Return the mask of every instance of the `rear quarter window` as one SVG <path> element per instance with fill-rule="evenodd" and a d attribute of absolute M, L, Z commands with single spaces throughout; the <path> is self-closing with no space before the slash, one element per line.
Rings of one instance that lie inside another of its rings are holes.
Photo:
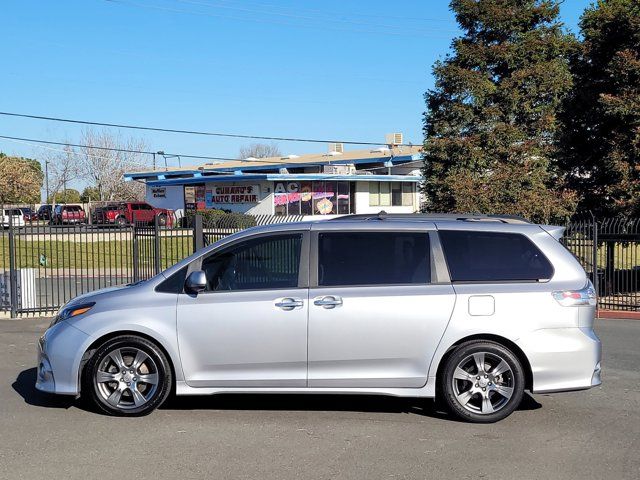
<path fill-rule="evenodd" d="M 493 282 L 516 281 L 537 281 L 549 279 L 553 276 L 553 268 L 550 262 L 532 241 L 524 235 L 516 233 L 449 230 L 440 230 L 439 234 L 451 277 L 452 282 Z"/>

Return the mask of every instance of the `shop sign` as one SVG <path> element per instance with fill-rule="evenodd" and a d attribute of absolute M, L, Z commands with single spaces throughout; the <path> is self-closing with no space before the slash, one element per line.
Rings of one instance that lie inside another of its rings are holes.
<path fill-rule="evenodd" d="M 260 189 L 258 185 L 243 185 L 239 186 L 219 185 L 214 185 L 207 188 L 207 205 L 212 204 L 235 204 L 258 203 L 260 199 Z"/>
<path fill-rule="evenodd" d="M 166 198 L 166 188 L 164 187 L 154 187 L 151 189 L 153 198 Z"/>

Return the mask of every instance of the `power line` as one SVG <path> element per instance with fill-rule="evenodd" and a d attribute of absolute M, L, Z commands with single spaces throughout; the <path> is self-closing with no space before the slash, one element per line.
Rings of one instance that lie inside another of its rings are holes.
<path fill-rule="evenodd" d="M 253 162 L 275 164 L 271 161 L 257 159 L 253 160 L 201 155 L 180 154 L 164 152 L 157 152 L 119 148 L 80 144 L 65 142 L 60 142 L 45 140 L 10 136 L 0 135 L 0 139 L 3 139 L 41 144 L 64 146 L 79 148 L 92 149 L 117 152 L 122 153 L 128 153 L 146 155 L 159 155 L 169 157 L 175 157 L 195 159 L 224 161 Z"/>
<path fill-rule="evenodd" d="M 176 129 L 110 123 L 62 118 L 7 112 L 0 111 L 0 115 L 7 116 L 43 120 L 77 124 L 139 130 L 162 132 L 220 137 L 278 141 L 316 143 L 340 143 L 350 145 L 369 145 L 376 146 L 383 145 L 385 142 L 364 142 L 339 140 L 313 139 L 289 137 L 282 137 L 236 134 Z M 414 146 L 410 143 L 399 144 L 396 146 Z"/>
<path fill-rule="evenodd" d="M 145 155 L 160 155 L 164 157 L 174 157 L 194 159 L 224 161 L 256 163 L 262 163 L 275 166 L 279 163 L 271 160 L 261 159 L 243 159 L 202 155 L 181 154 L 162 152 L 157 152 L 120 148 L 71 143 L 29 138 L 0 135 L 0 139 L 4 139 L 18 142 L 35 144 L 39 147 L 68 154 L 79 155 L 85 155 L 91 157 L 111 160 L 107 157 L 103 157 L 85 152 L 81 153 L 70 151 L 45 147 L 37 144 L 51 145 L 107 151 Z M 375 170 L 388 167 L 377 167 L 363 170 Z M 407 162 L 404 164 L 410 164 L 422 161 L 415 161 Z"/>
<path fill-rule="evenodd" d="M 310 13 L 333 17 L 337 16 L 346 17 L 363 17 L 389 19 L 396 19 L 406 21 L 429 21 L 438 22 L 455 23 L 455 21 L 451 19 L 428 17 L 397 16 L 391 15 L 371 14 L 349 11 L 338 12 L 315 9 L 302 8 L 296 5 L 295 10 Z M 261 8 L 287 10 L 286 6 L 271 4 L 258 3 L 242 1 L 242 5 L 248 5 Z M 218 2 L 227 3 L 233 3 L 231 0 L 218 0 Z"/>
<path fill-rule="evenodd" d="M 399 31 L 394 31 L 387 29 L 368 30 L 358 29 L 341 28 L 328 24 L 299 24 L 275 19 L 257 18 L 246 16 L 233 16 L 225 14 L 181 9 L 173 7 L 138 2 L 130 0 L 104 0 L 110 3 L 124 5 L 128 5 L 140 8 L 144 8 L 168 12 L 185 14 L 208 17 L 223 18 L 245 22 L 248 21 L 252 22 L 272 24 L 303 28 L 313 28 L 334 31 L 371 34 L 428 38 L 449 38 L 449 36 L 428 35 L 428 31 L 412 33 L 405 30 Z"/>
<path fill-rule="evenodd" d="M 254 14 L 260 14 L 270 16 L 278 16 L 288 18 L 306 20 L 319 21 L 326 22 L 326 19 L 321 18 L 315 13 L 309 15 L 275 11 L 268 5 L 269 11 L 255 9 L 244 6 L 224 5 L 219 3 L 213 4 L 196 0 L 174 0 L 179 3 L 206 7 L 227 9 Z M 403 31 L 409 31 L 419 33 L 429 33 L 428 30 L 412 27 L 408 28 L 401 25 L 383 24 L 376 22 L 367 22 L 333 17 L 329 18 L 332 22 L 336 22 L 354 25 L 372 27 L 383 29 L 403 29 Z M 457 30 L 450 30 L 443 30 L 449 33 L 457 33 Z M 317 10 L 311 12 L 322 12 Z"/>

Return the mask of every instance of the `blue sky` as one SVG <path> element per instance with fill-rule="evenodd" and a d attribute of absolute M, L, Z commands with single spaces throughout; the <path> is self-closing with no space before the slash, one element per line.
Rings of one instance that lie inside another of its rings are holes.
<path fill-rule="evenodd" d="M 3 34 L 0 51 L 3 64 L 0 76 L 0 111 L 5 111 L 119 123 L 248 134 L 371 141 L 383 141 L 385 132 L 402 131 L 407 142 L 422 143 L 421 117 L 424 110 L 423 93 L 432 86 L 431 65 L 447 53 L 452 39 L 459 31 L 446 1 L 407 0 L 389 1 L 199 0 L 2 0 Z M 138 132 L 132 132 L 154 151 L 236 157 L 243 140 Z M 0 117 L 0 135 L 78 142 L 81 128 L 66 124 Z M 568 29 L 576 33 L 578 18 L 590 0 L 566 0 L 561 7 L 561 16 Z M 40 148 L 0 139 L 0 151 L 38 158 Z M 324 151 L 325 145 L 279 142 L 284 155 Z"/>

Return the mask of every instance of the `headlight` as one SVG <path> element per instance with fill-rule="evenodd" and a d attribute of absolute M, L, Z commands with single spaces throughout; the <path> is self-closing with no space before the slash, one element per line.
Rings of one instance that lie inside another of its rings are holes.
<path fill-rule="evenodd" d="M 51 322 L 50 327 L 60 322 L 73 317 L 84 314 L 92 308 L 95 304 L 95 302 L 87 302 L 89 303 L 77 304 L 79 305 L 66 306 L 61 309 Z"/>

